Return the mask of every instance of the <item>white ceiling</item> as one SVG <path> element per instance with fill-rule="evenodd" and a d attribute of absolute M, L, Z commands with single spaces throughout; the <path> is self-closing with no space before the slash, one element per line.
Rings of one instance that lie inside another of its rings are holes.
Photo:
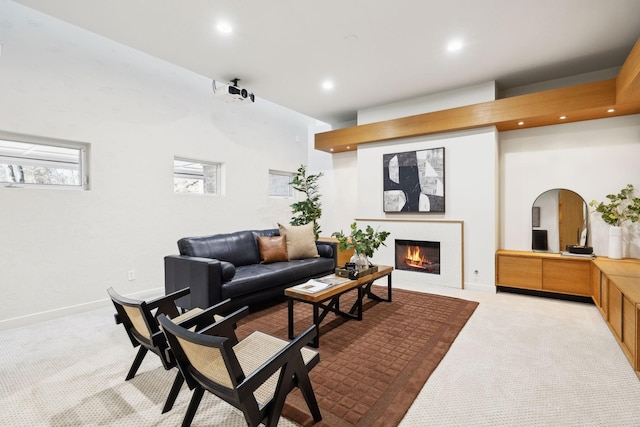
<path fill-rule="evenodd" d="M 619 66 L 623 63 L 640 34 L 640 0 L 269 0 L 18 0 L 17 2 L 213 79 L 226 82 L 235 77 L 242 78 L 240 85 L 255 93 L 257 103 L 262 98 L 317 119 L 334 124 L 355 120 L 357 110 L 492 80 L 502 89 Z M 228 21 L 235 30 L 226 36 L 216 32 L 215 25 L 222 20 Z M 463 40 L 463 49 L 453 53 L 447 51 L 446 44 L 453 38 Z M 335 88 L 328 92 L 320 87 L 325 78 L 334 80 Z"/>

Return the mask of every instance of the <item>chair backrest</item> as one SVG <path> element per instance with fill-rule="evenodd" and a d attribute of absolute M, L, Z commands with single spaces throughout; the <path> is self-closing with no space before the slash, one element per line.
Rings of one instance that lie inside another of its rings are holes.
<path fill-rule="evenodd" d="M 118 294 L 112 287 L 107 290 L 117 312 L 118 317 L 117 322 L 122 323 L 134 346 L 141 344 L 148 346 L 152 346 L 151 339 L 152 335 L 160 331 L 156 320 L 147 305 L 145 301 L 137 300 L 125 297 Z"/>
<path fill-rule="evenodd" d="M 249 426 L 257 426 L 262 423 L 270 427 L 276 427 L 287 395 L 294 387 L 299 387 L 315 421 L 321 420 L 321 414 L 307 373 L 319 360 L 319 353 L 303 347 L 317 335 L 317 328 L 314 324 L 291 342 L 255 330 L 241 341 L 237 339 L 233 326 L 237 320 L 248 312 L 248 308 L 244 307 L 207 326 L 197 329 L 187 329 L 205 315 L 206 311 L 177 325 L 164 315 L 157 316 L 181 372 L 190 389 L 195 390 L 182 425 L 190 425 L 205 389 L 241 410 Z"/>
<path fill-rule="evenodd" d="M 227 395 L 230 393 L 235 395 L 235 388 L 238 383 L 244 380 L 244 374 L 233 350 L 233 345 L 238 341 L 227 337 L 213 336 L 187 329 L 172 322 L 165 316 L 159 316 L 158 320 L 163 329 L 181 371 L 189 387 L 193 389 L 199 384 L 209 389 L 217 390 Z"/>

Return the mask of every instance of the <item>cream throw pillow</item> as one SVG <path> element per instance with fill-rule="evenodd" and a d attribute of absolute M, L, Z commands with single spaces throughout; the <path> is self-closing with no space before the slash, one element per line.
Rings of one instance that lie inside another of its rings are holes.
<path fill-rule="evenodd" d="M 280 235 L 286 237 L 287 252 L 289 260 L 310 258 L 319 257 L 315 241 L 315 237 L 313 229 L 313 222 L 300 226 L 284 225 L 278 224 Z"/>

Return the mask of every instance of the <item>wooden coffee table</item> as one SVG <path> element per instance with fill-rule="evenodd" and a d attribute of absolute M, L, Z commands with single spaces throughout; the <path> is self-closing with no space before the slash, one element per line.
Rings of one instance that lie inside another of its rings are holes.
<path fill-rule="evenodd" d="M 320 325 L 329 312 L 331 312 L 349 319 L 362 320 L 362 302 L 365 296 L 378 301 L 392 302 L 392 275 L 393 267 L 387 266 L 378 266 L 378 271 L 360 278 L 342 283 L 314 293 L 304 292 L 293 287 L 285 289 L 284 293 L 288 300 L 288 331 L 289 339 L 294 339 L 294 302 L 297 301 L 313 305 L 313 322 L 317 328 L 318 332 L 311 344 L 315 348 L 319 347 Z M 357 300 L 347 312 L 340 310 L 340 296 L 352 290 L 357 290 Z M 374 280 L 387 276 L 387 298 L 377 296 L 370 290 Z"/>

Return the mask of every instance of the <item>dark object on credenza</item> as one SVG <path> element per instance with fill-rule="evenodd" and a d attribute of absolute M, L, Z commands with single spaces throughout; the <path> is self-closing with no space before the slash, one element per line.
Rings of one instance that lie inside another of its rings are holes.
<path fill-rule="evenodd" d="M 589 246 L 575 245 L 566 245 L 566 248 L 567 252 L 575 254 L 583 254 L 587 255 L 593 253 L 593 248 Z"/>
<path fill-rule="evenodd" d="M 537 251 L 535 250 L 542 251 L 547 251 L 548 249 L 547 230 L 532 230 L 532 250 Z"/>

